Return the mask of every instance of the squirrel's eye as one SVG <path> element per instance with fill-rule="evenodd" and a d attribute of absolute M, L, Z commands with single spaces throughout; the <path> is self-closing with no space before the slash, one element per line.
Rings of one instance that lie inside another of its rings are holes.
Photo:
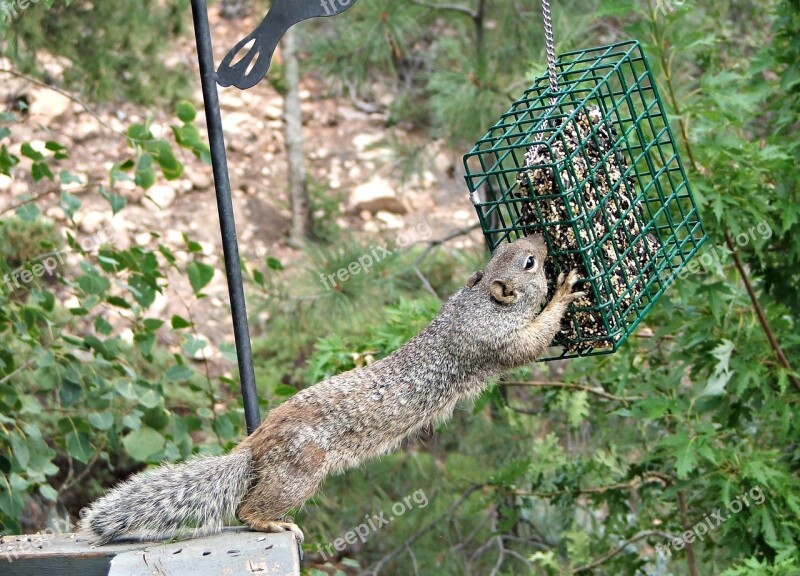
<path fill-rule="evenodd" d="M 525 270 L 531 270 L 535 265 L 535 260 L 534 256 L 529 256 L 525 264 Z"/>

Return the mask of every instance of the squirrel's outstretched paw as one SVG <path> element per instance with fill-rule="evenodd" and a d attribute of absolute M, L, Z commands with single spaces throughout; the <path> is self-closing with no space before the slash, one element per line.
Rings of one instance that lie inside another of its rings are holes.
<path fill-rule="evenodd" d="M 576 269 L 572 269 L 568 274 L 561 273 L 557 280 L 557 286 L 554 299 L 565 300 L 570 303 L 586 295 L 586 292 L 572 292 L 573 287 L 580 279 L 580 278 Z"/>

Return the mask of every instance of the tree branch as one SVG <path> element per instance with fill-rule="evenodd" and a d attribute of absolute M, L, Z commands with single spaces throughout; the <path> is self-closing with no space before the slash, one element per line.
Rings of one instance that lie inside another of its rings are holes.
<path fill-rule="evenodd" d="M 583 391 L 590 393 L 609 400 L 627 403 L 643 399 L 639 396 L 622 397 L 614 395 L 607 392 L 601 388 L 597 388 L 584 385 L 560 382 L 553 382 L 539 381 L 525 382 L 512 381 L 508 382 L 500 382 L 497 384 L 501 386 L 518 387 L 547 388 L 556 388 Z"/>
<path fill-rule="evenodd" d="M 668 533 L 657 530 L 646 530 L 638 533 L 619 546 L 600 558 L 585 565 L 572 570 L 572 574 L 577 574 L 590 571 L 607 562 L 613 558 L 631 544 L 637 541 L 650 536 L 658 536 L 671 541 L 674 537 Z"/>
<path fill-rule="evenodd" d="M 726 230 L 726 243 L 733 257 L 734 263 L 742 280 L 763 331 L 776 355 L 781 366 L 789 372 L 789 379 L 800 392 L 800 380 L 792 374 L 792 367 L 785 353 L 781 347 L 769 323 L 764 310 L 757 296 L 744 266 L 739 256 L 732 238 L 730 232 Z"/>
<path fill-rule="evenodd" d="M 554 498 L 565 495 L 590 495 L 603 494 L 610 491 L 625 490 L 629 490 L 638 488 L 645 484 L 657 483 L 665 488 L 669 483 L 669 479 L 658 473 L 651 473 L 645 477 L 637 476 L 628 482 L 614 484 L 610 485 L 577 489 L 571 490 L 567 489 L 550 492 L 532 492 L 517 490 L 511 492 L 516 496 L 533 496 L 541 498 Z"/>
<path fill-rule="evenodd" d="M 677 494 L 679 508 L 679 512 L 681 523 L 684 533 L 687 533 L 691 528 L 689 521 L 685 496 L 685 492 L 681 489 Z M 697 568 L 695 553 L 692 542 L 685 539 L 686 557 L 687 565 L 690 576 L 699 576 Z"/>
<path fill-rule="evenodd" d="M 26 74 L 10 69 L 4 68 L 0 68 L 0 73 L 6 74 L 23 79 L 40 87 L 51 90 L 67 98 L 82 107 L 86 112 L 97 120 L 99 124 L 111 131 L 126 138 L 126 134 L 117 130 L 100 117 L 90 106 L 72 94 L 60 88 L 48 84 L 40 80 Z"/>

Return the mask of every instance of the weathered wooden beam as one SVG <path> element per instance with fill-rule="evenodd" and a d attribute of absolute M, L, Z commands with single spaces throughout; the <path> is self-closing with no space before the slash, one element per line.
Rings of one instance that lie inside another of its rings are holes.
<path fill-rule="evenodd" d="M 75 534 L 5 536 L 0 539 L 0 576 L 204 576 L 209 575 L 232 576 L 244 575 L 295 576 L 300 574 L 300 562 L 297 544 L 292 533 L 270 534 L 254 532 L 241 528 L 229 528 L 220 534 L 204 538 L 168 543 L 159 543 L 134 541 L 97 547 L 90 544 L 86 536 Z"/>

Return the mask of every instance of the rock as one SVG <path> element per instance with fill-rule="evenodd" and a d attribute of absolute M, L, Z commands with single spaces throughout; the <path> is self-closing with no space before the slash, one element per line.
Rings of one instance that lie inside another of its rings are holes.
<path fill-rule="evenodd" d="M 136 235 L 134 238 L 135 243 L 139 246 L 146 246 L 151 242 L 152 237 L 148 232 L 144 232 Z"/>
<path fill-rule="evenodd" d="M 53 221 L 61 222 L 66 221 L 66 216 L 61 208 L 57 206 L 50 206 L 45 212 L 45 216 L 49 219 Z"/>
<path fill-rule="evenodd" d="M 362 112 L 350 107 L 344 106 L 340 106 L 337 111 L 339 115 L 346 123 L 353 122 L 363 122 L 368 119 L 368 115 Z"/>
<path fill-rule="evenodd" d="M 88 118 L 80 122 L 73 128 L 71 130 L 70 134 L 74 143 L 82 143 L 100 136 L 100 129 L 96 120 L 92 118 Z"/>
<path fill-rule="evenodd" d="M 148 315 L 156 318 L 161 317 L 166 309 L 169 302 L 168 296 L 160 292 L 156 292 L 155 297 L 153 303 L 148 310 Z"/>
<path fill-rule="evenodd" d="M 88 211 L 76 211 L 75 216 L 75 221 L 79 228 L 84 232 L 91 235 L 95 234 L 101 230 L 106 226 L 106 218 L 104 214 L 100 212 Z"/>
<path fill-rule="evenodd" d="M 380 221 L 384 224 L 386 228 L 395 230 L 398 229 L 402 229 L 405 225 L 404 220 L 392 213 L 385 211 L 378 211 L 376 214 L 376 219 Z"/>
<path fill-rule="evenodd" d="M 263 130 L 263 122 L 256 119 L 252 114 L 245 112 L 237 112 L 233 111 L 223 115 L 222 121 L 224 130 L 226 134 L 235 135 L 250 135 Z"/>
<path fill-rule="evenodd" d="M 64 119 L 68 114 L 72 112 L 73 104 L 70 99 L 50 89 L 44 88 L 32 88 L 30 92 L 30 118 L 33 123 L 40 123 L 46 126 L 50 124 Z"/>
<path fill-rule="evenodd" d="M 220 87 L 219 90 L 220 108 L 224 110 L 240 110 L 246 108 L 246 105 L 243 96 L 241 92 L 232 88 L 227 89 Z"/>
<path fill-rule="evenodd" d="M 455 169 L 455 163 L 451 155 L 446 150 L 442 150 L 436 154 L 434 158 L 434 164 L 437 172 L 441 174 L 448 174 Z"/>
<path fill-rule="evenodd" d="M 355 188 L 352 192 L 350 198 L 350 209 L 357 213 L 365 210 L 375 213 L 381 211 L 398 214 L 404 214 L 408 211 L 397 196 L 390 182 L 383 178 L 379 177 L 374 177 L 373 179 Z"/>
<path fill-rule="evenodd" d="M 360 161 L 369 160 L 382 160 L 386 161 L 390 159 L 390 152 L 385 146 L 381 146 L 384 140 L 384 136 L 379 133 L 363 133 L 355 136 L 352 141 L 357 151 L 357 155 Z"/>
<path fill-rule="evenodd" d="M 147 196 L 161 208 L 164 209 L 172 205 L 176 197 L 176 192 L 170 185 L 158 184 L 148 190 Z"/>
<path fill-rule="evenodd" d="M 194 190 L 207 190 L 213 186 L 213 180 L 211 174 L 204 168 L 190 170 L 187 175 L 191 183 Z"/>
<path fill-rule="evenodd" d="M 269 103 L 264 107 L 263 113 L 265 118 L 273 121 L 278 120 L 282 120 L 283 116 L 283 106 Z"/>

